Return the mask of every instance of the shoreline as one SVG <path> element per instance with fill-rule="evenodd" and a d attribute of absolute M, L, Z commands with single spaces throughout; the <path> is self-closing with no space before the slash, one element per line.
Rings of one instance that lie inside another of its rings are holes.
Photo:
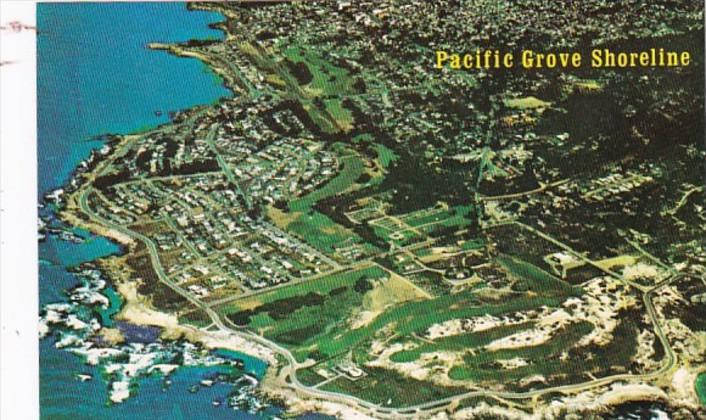
<path fill-rule="evenodd" d="M 95 137 L 103 142 L 103 149 L 94 149 L 87 158 L 79 162 L 63 184 L 48 191 L 40 196 L 39 203 L 53 202 L 57 207 L 54 213 L 56 218 L 69 227 L 83 228 L 95 235 L 106 238 L 119 244 L 121 248 L 118 254 L 99 258 L 90 262 L 95 264 L 123 300 L 123 304 L 119 312 L 113 315 L 112 319 L 129 322 L 137 325 L 158 327 L 162 329 L 162 339 L 182 339 L 189 342 L 200 344 L 209 349 L 219 349 L 234 350 L 263 361 L 269 364 L 266 375 L 261 379 L 259 388 L 266 390 L 268 396 L 278 398 L 282 395 L 274 391 L 276 387 L 267 386 L 269 373 L 279 368 L 279 363 L 272 351 L 254 341 L 247 340 L 224 332 L 213 332 L 191 326 L 180 324 L 176 316 L 156 310 L 143 298 L 137 292 L 135 283 L 119 279 L 118 273 L 106 265 L 110 260 L 128 255 L 138 244 L 136 240 L 123 233 L 105 226 L 88 218 L 81 210 L 78 204 L 78 197 L 96 178 L 96 174 L 116 156 L 116 152 L 123 148 L 131 142 L 151 132 L 175 123 L 172 120 L 161 124 L 125 134 L 102 134 Z M 148 48 L 155 50 L 163 50 L 175 56 L 197 59 L 223 81 L 225 73 L 206 57 L 200 54 L 188 52 L 177 44 L 149 43 Z M 177 111 L 188 116 L 211 107 L 223 99 L 222 97 L 209 104 L 199 104 Z M 225 83 L 221 84 L 232 93 L 235 92 Z M 215 23 L 221 27 L 226 21 Z M 221 29 L 227 38 L 228 34 L 225 29 Z"/>
<path fill-rule="evenodd" d="M 237 86 L 237 81 L 231 78 L 229 74 L 219 67 L 216 62 L 206 55 L 193 51 L 189 50 L 181 44 L 167 44 L 156 42 L 147 44 L 147 48 L 156 51 L 164 51 L 177 57 L 195 59 L 201 62 L 211 71 L 223 81 L 222 86 L 233 94 L 240 93 L 235 90 L 234 86 Z"/>
<path fill-rule="evenodd" d="M 277 358 L 274 351 L 256 342 L 221 331 L 211 331 L 179 323 L 178 319 L 175 315 L 160 311 L 151 306 L 147 299 L 138 294 L 136 281 L 130 279 L 128 274 L 120 271 L 118 265 L 122 264 L 118 259 L 125 257 L 137 245 L 133 239 L 113 230 L 106 229 L 98 224 L 84 221 L 74 213 L 75 210 L 63 209 L 61 220 L 77 222 L 71 226 L 86 228 L 95 234 L 115 240 L 125 247 L 119 254 L 103 257 L 92 261 L 123 301 L 120 310 L 111 317 L 115 320 L 128 322 L 135 325 L 161 328 L 160 338 L 167 340 L 182 340 L 200 345 L 209 350 L 223 349 L 236 351 L 265 362 L 268 366 L 265 375 L 260 379 L 256 389 L 269 399 L 282 402 L 282 406 L 289 415 L 300 415 L 313 412 L 346 418 L 374 419 L 362 411 L 350 406 L 330 401 L 308 398 L 289 386 L 278 374 L 283 366 Z M 79 188 L 70 195 L 79 194 Z"/>
<path fill-rule="evenodd" d="M 79 216 L 80 210 L 76 203 L 77 197 L 86 185 L 85 183 L 67 196 L 66 206 L 57 212 L 57 217 L 69 226 L 82 228 L 91 232 L 95 235 L 104 237 L 114 241 L 123 247 L 118 254 L 100 258 L 90 262 L 95 263 L 123 300 L 123 304 L 119 312 L 114 315 L 112 319 L 127 321 L 136 325 L 153 326 L 163 328 L 163 337 L 171 339 L 183 336 L 187 341 L 198 342 L 211 349 L 220 348 L 239 351 L 272 364 L 277 363 L 273 352 L 255 342 L 245 340 L 239 337 L 228 337 L 227 333 L 217 333 L 179 323 L 178 319 L 175 315 L 159 311 L 152 307 L 146 299 L 138 294 L 135 280 L 131 281 L 126 273 L 120 271 L 115 260 L 125 257 L 137 246 L 137 242 L 126 234 L 103 226 L 96 222 L 85 220 Z M 244 349 L 248 344 L 253 347 Z"/>

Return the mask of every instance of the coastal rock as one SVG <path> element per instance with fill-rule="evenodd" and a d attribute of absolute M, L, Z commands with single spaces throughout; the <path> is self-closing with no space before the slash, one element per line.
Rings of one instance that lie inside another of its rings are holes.
<path fill-rule="evenodd" d="M 129 382 L 125 381 L 118 382 L 114 382 L 111 389 L 110 394 L 110 400 L 114 403 L 120 403 L 127 399 L 130 395 L 129 386 Z"/>

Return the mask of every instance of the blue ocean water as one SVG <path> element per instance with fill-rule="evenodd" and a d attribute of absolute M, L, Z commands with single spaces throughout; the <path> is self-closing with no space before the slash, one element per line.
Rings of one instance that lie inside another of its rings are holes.
<path fill-rule="evenodd" d="M 79 161 L 88 157 L 90 150 L 100 146 L 100 141 L 90 141 L 94 136 L 110 133 L 125 134 L 167 122 L 168 112 L 185 109 L 195 105 L 211 103 L 231 94 L 205 65 L 196 59 L 176 57 L 165 52 L 146 49 L 149 42 L 182 42 L 191 39 L 223 38 L 223 33 L 207 25 L 224 20 L 220 14 L 198 11 L 188 11 L 184 3 L 40 3 L 37 7 L 37 22 L 39 33 L 37 42 L 38 100 L 39 195 L 43 194 L 64 184 Z"/>
<path fill-rule="evenodd" d="M 221 21 L 223 16 L 213 13 L 188 11 L 184 3 L 41 3 L 37 5 L 38 41 L 38 163 L 39 197 L 67 183 L 74 168 L 103 142 L 94 138 L 107 133 L 126 134 L 168 122 L 168 112 L 214 102 L 231 94 L 201 62 L 146 49 L 149 42 L 178 42 L 193 39 L 219 38 L 224 35 L 219 31 L 208 28 L 208 24 Z M 197 367 L 180 368 L 168 378 L 172 383 L 165 389 L 164 379 L 156 376 L 141 380 L 136 395 L 121 404 L 109 405 L 107 388 L 97 367 L 86 366 L 79 357 L 54 347 L 54 337 L 40 341 L 40 402 L 42 418 L 61 419 L 119 418 L 124 419 L 188 419 L 253 418 L 251 414 L 212 404 L 214 400 L 224 400 L 232 390 L 232 385 L 221 383 L 189 391 L 201 380 L 220 372 L 220 367 Z M 82 263 L 120 252 L 120 248 L 108 240 L 73 228 L 71 232 L 85 240 L 80 242 L 63 239 L 60 234 L 51 233 L 39 245 L 39 277 L 40 305 L 68 300 L 64 290 L 80 284 L 80 279 L 70 270 Z M 121 300 L 114 290 L 107 288 L 103 293 L 110 298 L 111 306 L 100 314 L 104 325 L 113 325 L 110 317 L 119 310 Z M 245 371 L 259 377 L 267 370 L 264 362 L 236 352 L 232 355 L 245 361 Z M 257 417 L 270 417 L 279 414 L 281 409 L 271 406 Z M 89 373 L 94 379 L 83 383 L 75 378 L 78 373 Z M 42 215 L 52 220 L 53 206 L 42 209 Z"/>
<path fill-rule="evenodd" d="M 73 273 L 69 270 L 84 262 L 88 262 L 107 255 L 115 254 L 120 251 L 120 247 L 105 238 L 93 236 L 81 243 L 76 243 L 64 240 L 55 235 L 51 234 L 39 245 L 39 302 L 40 306 L 50 303 L 62 301 L 66 299 L 63 291 L 80 283 Z"/>

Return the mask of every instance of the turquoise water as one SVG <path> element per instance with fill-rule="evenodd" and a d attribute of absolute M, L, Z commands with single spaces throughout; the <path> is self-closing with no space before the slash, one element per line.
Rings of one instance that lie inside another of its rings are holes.
<path fill-rule="evenodd" d="M 244 358 L 242 353 L 227 349 L 218 349 L 214 351 L 214 355 L 222 357 L 226 359 L 239 359 L 244 361 L 244 371 L 248 373 L 257 377 L 261 377 L 265 374 L 267 367 L 267 363 L 258 359 L 252 358 Z"/>
<path fill-rule="evenodd" d="M 114 323 L 112 317 L 117 314 L 120 310 L 122 305 L 122 300 L 119 294 L 111 287 L 107 287 L 103 292 L 104 296 L 108 297 L 110 303 L 108 308 L 104 309 L 100 308 L 97 311 L 101 317 L 100 322 L 102 326 L 110 328 L 114 327 Z"/>
<path fill-rule="evenodd" d="M 77 165 L 103 143 L 94 137 L 107 133 L 124 134 L 168 122 L 168 112 L 213 102 L 231 94 L 201 62 L 146 49 L 148 42 L 177 42 L 195 38 L 223 37 L 222 32 L 208 28 L 208 24 L 221 21 L 223 16 L 212 13 L 188 11 L 184 3 L 103 3 L 44 3 L 37 6 L 38 38 L 38 134 L 39 196 L 64 185 Z M 223 401 L 233 389 L 232 385 L 221 383 L 189 392 L 200 380 L 222 372 L 222 367 L 182 367 L 168 377 L 172 384 L 165 388 L 165 380 L 157 376 L 141 380 L 136 394 L 121 404 L 109 405 L 107 388 L 97 367 L 86 366 L 79 357 L 54 347 L 54 338 L 40 341 L 40 404 L 42 418 L 69 419 L 119 418 L 124 419 L 192 419 L 251 418 L 255 416 L 228 408 L 227 403 L 215 408 L 213 400 Z M 79 229 L 70 229 L 82 242 L 66 241 L 56 234 L 50 234 L 39 245 L 39 281 L 40 305 L 67 300 L 65 290 L 80 284 L 80 278 L 70 270 L 83 263 L 120 252 L 120 248 L 108 240 Z M 110 301 L 110 307 L 99 312 L 104 325 L 113 325 L 110 317 L 118 311 L 122 302 L 111 287 L 103 291 Z M 228 355 L 245 361 L 245 371 L 261 377 L 267 367 L 264 362 L 233 351 Z M 59 225 L 53 217 L 53 206 L 46 206 L 41 212 L 54 226 Z M 270 407 L 256 417 L 269 417 L 279 414 L 282 409 Z M 93 375 L 93 380 L 82 382 L 75 378 L 78 372 Z"/>
<path fill-rule="evenodd" d="M 43 250 L 41 257 L 45 262 L 69 268 L 74 267 L 84 262 L 93 260 L 105 255 L 118 253 L 121 248 L 114 243 L 104 238 L 91 235 L 83 242 L 79 243 L 75 243 L 63 240 L 54 235 L 49 235 L 40 250 Z"/>

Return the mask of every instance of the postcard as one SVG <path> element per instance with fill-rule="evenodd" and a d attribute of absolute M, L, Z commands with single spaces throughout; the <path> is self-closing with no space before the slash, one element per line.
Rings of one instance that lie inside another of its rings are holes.
<path fill-rule="evenodd" d="M 24 214 L 37 220 L 30 238 L 33 275 L 3 274 L 3 298 L 12 300 L 13 281 L 36 283 L 36 306 L 28 307 L 37 334 L 16 333 L 32 343 L 37 361 L 36 415 L 44 419 L 143 419 L 298 418 L 413 419 L 706 418 L 706 218 L 704 108 L 704 3 L 690 0 L 640 2 L 580 1 L 393 0 L 242 1 L 222 2 L 40 2 L 33 6 L 35 22 L 3 21 L 3 44 L 25 34 L 34 41 L 36 66 L 36 176 Z M 2 71 L 9 75 L 21 64 L 3 56 Z M 9 171 L 3 186 L 28 179 Z M 23 236 L 11 232 L 3 235 L 4 247 Z"/>

